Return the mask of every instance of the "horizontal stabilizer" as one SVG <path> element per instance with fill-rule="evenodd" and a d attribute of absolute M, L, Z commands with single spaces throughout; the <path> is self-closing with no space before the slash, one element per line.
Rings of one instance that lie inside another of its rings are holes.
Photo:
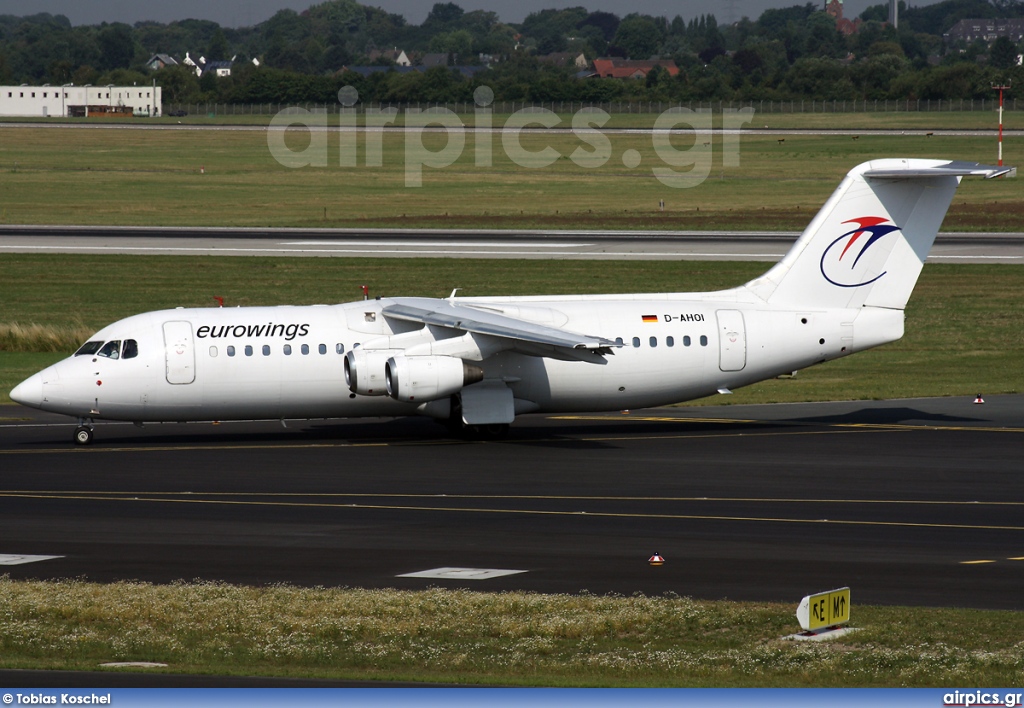
<path fill-rule="evenodd" d="M 862 173 L 863 177 L 874 179 L 902 179 L 952 176 L 953 177 L 979 176 L 988 179 L 1005 176 L 1016 177 L 1016 169 L 1012 167 L 986 165 L 961 161 L 952 161 L 948 163 L 923 168 L 915 165 L 916 161 L 904 160 L 904 166 L 870 169 Z"/>

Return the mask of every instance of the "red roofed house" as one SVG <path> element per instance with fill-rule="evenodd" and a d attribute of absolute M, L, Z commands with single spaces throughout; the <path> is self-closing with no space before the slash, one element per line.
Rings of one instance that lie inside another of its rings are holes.
<path fill-rule="evenodd" d="M 594 60 L 594 75 L 601 78 L 644 78 L 655 66 L 659 66 L 668 71 L 669 75 L 673 77 L 679 73 L 679 69 L 672 60 L 631 60 L 612 57 L 613 58 L 598 58 Z"/>

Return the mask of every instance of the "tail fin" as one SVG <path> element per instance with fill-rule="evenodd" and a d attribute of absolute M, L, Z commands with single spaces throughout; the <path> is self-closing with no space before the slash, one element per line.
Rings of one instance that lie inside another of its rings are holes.
<path fill-rule="evenodd" d="M 989 178 L 1015 173 L 1015 169 L 960 162 L 919 159 L 884 159 L 864 163 L 852 169 L 784 258 L 764 275 L 745 286 L 770 304 L 838 308 L 876 307 L 904 310 L 962 176 L 974 175 Z"/>

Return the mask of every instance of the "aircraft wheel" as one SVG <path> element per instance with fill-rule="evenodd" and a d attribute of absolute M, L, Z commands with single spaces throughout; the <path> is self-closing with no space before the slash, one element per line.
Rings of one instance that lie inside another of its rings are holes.
<path fill-rule="evenodd" d="M 78 426 L 74 433 L 74 442 L 78 445 L 90 445 L 93 439 L 93 430 L 87 426 Z"/>

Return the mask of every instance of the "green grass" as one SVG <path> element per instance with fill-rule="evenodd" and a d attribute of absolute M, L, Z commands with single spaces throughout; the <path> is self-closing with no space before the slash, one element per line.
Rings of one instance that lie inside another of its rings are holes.
<path fill-rule="evenodd" d="M 496 594 L 445 590 L 409 591 L 274 587 L 254 588 L 209 583 L 160 586 L 139 583 L 29 582 L 0 578 L 0 611 L 5 627 L 0 636 L 0 668 L 90 670 L 110 661 L 149 661 L 169 664 L 166 672 L 537 686 L 844 687 L 887 686 L 1017 685 L 1024 667 L 1024 614 L 1011 612 L 855 606 L 850 623 L 861 630 L 827 643 L 803 643 L 782 639 L 798 630 L 793 605 L 699 601 L 678 596 L 644 597 L 545 595 L 514 592 Z"/>
<path fill-rule="evenodd" d="M 625 262 L 573 261 L 426 259 L 341 259 L 40 255 L 9 255 L 0 260 L 0 288 L 4 304 L 1 325 L 31 325 L 91 332 L 130 314 L 180 306 L 213 306 L 213 296 L 222 296 L 227 306 L 334 303 L 358 299 L 362 283 L 370 286 L 372 295 L 445 296 L 456 286 L 464 296 L 715 290 L 741 284 L 766 271 L 766 264 L 662 261 Z M 734 395 L 703 400 L 707 404 L 854 399 L 1018 393 L 1024 381 L 1024 309 L 1019 305 L 1024 287 L 1024 269 L 999 265 L 940 265 L 927 265 L 907 308 L 906 336 L 899 342 L 799 372 L 796 378 L 762 382 L 737 391 Z M 34 347 L 0 341 L 0 401 L 16 383 L 61 355 L 10 352 Z"/>
<path fill-rule="evenodd" d="M 754 135 L 741 138 L 738 167 L 724 167 L 721 135 L 688 156 L 694 140 L 678 136 L 659 155 L 649 135 L 609 135 L 610 158 L 602 167 L 582 168 L 570 159 L 574 150 L 593 150 L 573 134 L 521 136 L 522 146 L 531 154 L 549 148 L 561 156 L 552 165 L 534 168 L 521 166 L 507 156 L 500 136 L 493 136 L 493 166 L 477 166 L 472 135 L 455 164 L 443 169 L 424 168 L 422 187 L 406 187 L 405 136 L 388 132 L 382 139 L 382 167 L 367 167 L 361 141 L 358 167 L 340 167 L 336 133 L 329 136 L 326 167 L 285 168 L 272 157 L 264 132 L 84 130 L 0 128 L 0 223 L 199 226 L 232 226 L 501 228 L 802 229 L 851 167 L 865 160 L 892 155 L 994 161 L 993 138 L 912 135 L 900 136 L 787 136 L 781 144 L 775 136 Z M 953 230 L 1017 230 L 1024 219 L 1024 192 L 1014 180 L 967 180 L 961 187 L 943 227 Z M 664 185 L 652 171 L 676 159 L 710 165 L 707 180 L 689 179 L 689 189 Z M 1021 143 L 1008 141 L 1004 147 L 1006 164 L 1024 163 Z M 290 150 L 300 151 L 310 143 L 305 131 L 290 131 L 285 139 Z M 444 149 L 446 136 L 427 134 L 422 141 L 432 151 Z M 635 149 L 642 162 L 634 170 L 624 166 L 622 154 Z"/>
<path fill-rule="evenodd" d="M 902 112 L 776 113 L 756 112 L 754 120 L 744 127 L 748 129 L 762 129 L 766 127 L 773 129 L 868 130 L 996 130 L 998 126 L 998 113 L 994 104 L 988 103 L 993 108 L 984 111 Z M 1024 128 L 1024 111 L 1004 110 L 1004 130 L 1016 130 Z"/>

